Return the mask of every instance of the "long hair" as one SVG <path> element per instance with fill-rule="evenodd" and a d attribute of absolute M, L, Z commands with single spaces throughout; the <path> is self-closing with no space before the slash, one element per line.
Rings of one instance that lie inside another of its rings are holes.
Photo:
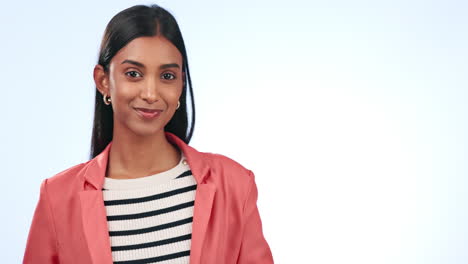
<path fill-rule="evenodd" d="M 138 37 L 161 35 L 171 42 L 180 52 L 183 60 L 182 71 L 185 75 L 184 85 L 180 99 L 180 106 L 172 118 L 163 129 L 174 134 L 188 144 L 192 136 L 195 122 L 195 109 L 191 79 L 189 71 L 187 55 L 183 38 L 176 20 L 168 11 L 157 5 L 136 5 L 120 12 L 113 17 L 109 22 L 105 30 L 101 44 L 98 59 L 98 64 L 102 66 L 105 72 L 109 73 L 109 63 L 116 53 L 132 40 Z M 101 94 L 96 87 L 94 119 L 91 143 L 90 158 L 93 158 L 103 151 L 106 146 L 112 141 L 113 133 L 113 112 L 112 107 L 105 105 Z M 187 100 L 187 87 L 189 91 L 191 106 L 191 118 L 189 127 Z"/>

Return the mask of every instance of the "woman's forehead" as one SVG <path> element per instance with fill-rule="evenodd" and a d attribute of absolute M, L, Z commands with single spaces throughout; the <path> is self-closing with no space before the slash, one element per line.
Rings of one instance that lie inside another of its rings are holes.
<path fill-rule="evenodd" d="M 117 53 L 112 60 L 114 63 L 121 64 L 123 61 L 128 60 L 137 61 L 143 63 L 147 67 L 158 67 L 162 64 L 176 63 L 180 65 L 182 64 L 182 56 L 178 49 L 167 39 L 158 35 L 159 36 L 145 37 L 139 37 L 132 40 Z"/>

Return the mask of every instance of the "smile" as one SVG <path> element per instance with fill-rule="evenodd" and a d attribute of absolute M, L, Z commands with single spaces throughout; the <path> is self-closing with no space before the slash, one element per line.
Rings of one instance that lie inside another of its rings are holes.
<path fill-rule="evenodd" d="M 136 112 L 143 118 L 149 120 L 157 118 L 161 114 L 162 110 L 156 109 L 155 109 L 136 108 L 135 107 Z"/>

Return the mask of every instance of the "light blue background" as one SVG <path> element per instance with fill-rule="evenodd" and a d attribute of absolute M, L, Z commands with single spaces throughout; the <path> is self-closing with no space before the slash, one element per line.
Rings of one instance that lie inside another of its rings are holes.
<path fill-rule="evenodd" d="M 262 218 L 265 236 L 270 245 L 276 263 L 454 263 L 468 263 L 468 153 L 468 73 L 468 5 L 466 1 L 298 1 L 172 1 L 155 2 L 170 10 L 178 20 L 186 42 L 194 87 L 197 110 L 197 124 L 191 145 L 202 151 L 218 152 L 231 157 L 255 172 L 259 193 L 258 205 Z M 0 133 L 3 186 L 0 199 L 2 208 L 2 263 L 20 263 L 42 180 L 88 159 L 95 89 L 92 75 L 101 38 L 107 23 L 116 13 L 142 1 L 38 1 L 22 2 L 8 1 L 0 8 L 2 116 Z"/>

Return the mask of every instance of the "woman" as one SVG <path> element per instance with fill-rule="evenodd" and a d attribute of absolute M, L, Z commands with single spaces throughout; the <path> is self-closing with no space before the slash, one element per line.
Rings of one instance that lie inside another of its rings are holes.
<path fill-rule="evenodd" d="M 98 63 L 93 71 L 96 88 L 95 111 L 90 160 L 74 166 L 43 181 L 38 202 L 29 233 L 23 263 L 191 263 L 195 264 L 222 263 L 273 263 L 271 251 L 263 235 L 260 217 L 256 203 L 258 194 L 253 172 L 223 155 L 199 152 L 188 145 L 193 132 L 195 116 L 192 88 L 184 42 L 178 26 L 173 16 L 161 7 L 137 5 L 122 11 L 112 18 L 107 27 L 101 44 Z M 189 123 L 186 95 L 190 94 L 191 120 Z"/>

